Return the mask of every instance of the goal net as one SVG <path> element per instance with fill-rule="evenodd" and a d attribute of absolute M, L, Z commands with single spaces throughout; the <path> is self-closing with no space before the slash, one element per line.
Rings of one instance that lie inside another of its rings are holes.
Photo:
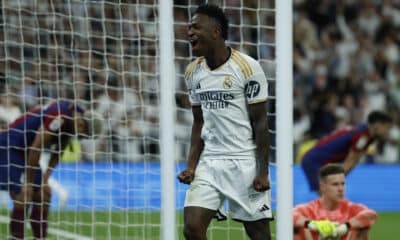
<path fill-rule="evenodd" d="M 71 140 L 52 176 L 51 183 L 53 192 L 49 220 L 49 239 L 160 239 L 160 192 L 159 116 L 160 100 L 158 30 L 158 2 L 153 0 L 120 1 L 34 0 L 1 0 L 0 20 L 0 122 L 2 131 L 17 117 L 35 106 L 43 106 L 55 100 L 70 100 L 90 110 L 94 110 L 104 115 L 105 123 L 103 134 L 96 140 Z M 225 11 L 230 21 L 228 42 L 233 48 L 245 52 L 259 61 L 266 73 L 274 72 L 275 45 L 274 0 L 220 0 L 208 2 L 220 5 Z M 192 116 L 184 81 L 184 69 L 193 58 L 186 36 L 187 25 L 192 13 L 201 1 L 187 0 L 175 0 L 174 5 L 174 17 L 176 86 L 175 143 L 171 145 L 175 150 L 177 172 L 184 167 L 189 147 Z M 209 239 L 245 239 L 245 234 L 240 224 L 230 221 L 222 223 L 213 222 L 209 230 Z M 268 104 L 271 150 L 271 161 L 274 161 L 275 91 L 275 77 L 268 74 L 270 100 Z M 8 225 L 12 205 L 7 193 L 0 192 L 1 207 L 0 212 L 0 236 L 10 236 Z M 187 186 L 176 183 L 177 235 L 182 239 L 182 210 Z M 41 157 L 42 162 L 48 161 L 49 152 L 44 151 Z M 28 223 L 25 236 L 31 236 Z M 274 187 L 274 171 L 272 171 L 272 182 Z"/>

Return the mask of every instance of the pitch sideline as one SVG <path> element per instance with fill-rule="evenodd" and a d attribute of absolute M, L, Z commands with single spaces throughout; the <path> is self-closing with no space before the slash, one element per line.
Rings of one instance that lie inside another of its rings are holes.
<path fill-rule="evenodd" d="M 65 238 L 76 240 L 93 240 L 93 239 L 88 237 L 72 233 L 58 229 L 54 228 L 49 228 L 48 231 L 48 233 L 53 234 L 51 235 L 61 236 Z M 9 217 L 0 215 L 0 223 L 8 223 L 10 219 Z M 28 227 L 30 227 L 29 225 Z"/>

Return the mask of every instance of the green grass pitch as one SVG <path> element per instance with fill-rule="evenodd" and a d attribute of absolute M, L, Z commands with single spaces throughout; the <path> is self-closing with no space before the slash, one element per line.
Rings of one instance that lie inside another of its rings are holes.
<path fill-rule="evenodd" d="M 118 239 L 143 240 L 152 240 L 160 239 L 160 212 L 140 212 L 124 211 L 102 212 L 61 212 L 51 212 L 49 227 L 50 226 L 48 239 L 94 239 L 98 240 L 105 239 L 120 240 Z M 400 239 L 400 230 L 399 226 L 400 220 L 400 212 L 382 212 L 378 214 L 378 221 L 371 231 L 371 240 L 377 239 L 394 240 Z M 208 239 L 213 240 L 221 239 L 238 240 L 247 239 L 240 224 L 234 221 L 226 221 L 220 222 L 212 221 L 208 235 Z M 0 210 L 0 236 L 7 236 L 8 232 L 8 226 L 6 220 L 9 213 L 5 210 Z M 176 230 L 180 240 L 183 240 L 182 231 L 182 212 L 177 212 L 177 221 L 179 226 Z M 275 236 L 275 222 L 272 223 L 271 228 L 273 232 L 273 236 Z M 29 228 L 26 236 L 31 236 Z"/>

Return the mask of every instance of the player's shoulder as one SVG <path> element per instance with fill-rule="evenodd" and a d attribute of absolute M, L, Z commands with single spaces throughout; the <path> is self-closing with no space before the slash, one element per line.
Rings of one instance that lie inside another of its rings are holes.
<path fill-rule="evenodd" d="M 256 59 L 244 53 L 234 49 L 232 49 L 232 54 L 231 56 L 232 64 L 236 65 L 236 66 L 240 71 L 245 79 L 247 79 L 252 76 L 260 74 L 264 75 L 267 79 L 273 79 L 275 76 L 275 63 L 271 61 L 263 61 L 263 65 L 261 66 L 260 62 Z"/>
<path fill-rule="evenodd" d="M 188 80 L 189 78 L 193 73 L 198 66 L 203 62 L 204 58 L 205 57 L 199 57 L 195 59 L 187 65 L 185 72 L 185 77 L 184 75 L 185 80 Z"/>
<path fill-rule="evenodd" d="M 251 65 L 256 64 L 254 65 L 259 65 L 258 61 L 254 58 L 247 54 L 238 50 L 231 48 L 232 53 L 232 57 L 234 61 L 239 60 L 244 63 L 247 63 Z"/>
<path fill-rule="evenodd" d="M 60 101 L 56 101 L 48 103 L 44 108 L 44 112 L 45 114 L 58 115 L 72 115 L 72 112 L 75 111 L 82 113 L 84 112 L 84 109 L 80 105 L 69 100 L 58 100 Z"/>
<path fill-rule="evenodd" d="M 367 209 L 369 208 L 365 205 L 361 203 L 356 203 L 351 201 L 347 199 L 343 199 L 340 204 L 342 206 L 340 207 L 346 208 L 350 210 L 363 209 Z"/>
<path fill-rule="evenodd" d="M 317 209 L 319 207 L 320 203 L 319 199 L 315 199 L 317 200 L 314 200 L 304 203 L 299 204 L 295 206 L 295 209 L 304 210 L 310 210 Z"/>
<path fill-rule="evenodd" d="M 253 58 L 250 56 L 244 53 L 234 49 L 232 49 L 231 57 L 232 61 L 232 63 L 238 67 L 243 75 L 244 78 L 247 79 L 252 76 L 253 76 L 255 72 L 259 71 L 260 67 L 259 63 Z"/>
<path fill-rule="evenodd" d="M 354 127 L 354 131 L 357 133 L 363 133 L 367 134 L 368 132 L 368 125 L 364 123 L 360 123 L 362 124 L 359 124 L 355 126 Z"/>

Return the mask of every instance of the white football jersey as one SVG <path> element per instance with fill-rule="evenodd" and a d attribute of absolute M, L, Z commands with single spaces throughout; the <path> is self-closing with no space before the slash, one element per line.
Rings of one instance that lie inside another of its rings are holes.
<path fill-rule="evenodd" d="M 208 159 L 231 159 L 235 158 L 246 159 L 254 158 L 256 147 L 254 141 L 253 134 L 248 111 L 248 104 L 252 104 L 266 101 L 268 96 L 268 89 L 266 77 L 259 63 L 254 59 L 238 51 L 232 49 L 230 59 L 221 66 L 216 69 L 212 70 L 208 67 L 204 57 L 200 57 L 189 64 L 186 70 L 185 77 L 189 93 L 189 97 L 192 105 L 201 105 L 204 122 L 201 135 L 205 145 L 201 156 Z"/>

